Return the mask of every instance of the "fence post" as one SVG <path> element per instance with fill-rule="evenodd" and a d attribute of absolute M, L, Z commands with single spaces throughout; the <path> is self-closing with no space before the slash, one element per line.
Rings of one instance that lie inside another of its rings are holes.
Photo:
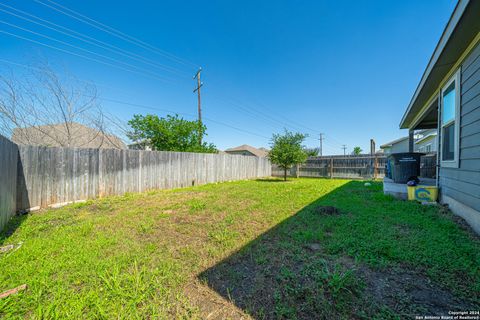
<path fill-rule="evenodd" d="M 296 178 L 299 178 L 299 166 L 301 165 L 297 164 L 296 165 L 295 170 Z"/>
<path fill-rule="evenodd" d="M 334 178 L 333 177 L 333 157 L 331 157 L 330 160 L 330 179 Z"/>
<path fill-rule="evenodd" d="M 375 154 L 374 163 L 374 181 L 377 177 L 377 170 L 378 160 L 376 155 Z"/>

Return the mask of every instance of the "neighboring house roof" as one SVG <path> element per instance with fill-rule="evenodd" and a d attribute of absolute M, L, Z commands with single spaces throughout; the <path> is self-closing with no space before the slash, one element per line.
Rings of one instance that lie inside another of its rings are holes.
<path fill-rule="evenodd" d="M 400 128 L 413 128 L 419 124 L 414 123 L 417 119 L 424 106 L 428 103 L 430 98 L 435 94 L 439 84 L 448 74 L 454 65 L 471 44 L 480 31 L 480 20 L 477 13 L 480 12 L 480 1 L 470 0 L 459 0 L 452 14 L 432 55 L 412 98 L 400 123 Z"/>
<path fill-rule="evenodd" d="M 419 143 L 419 142 L 424 140 L 428 137 L 432 137 L 437 135 L 437 133 L 435 129 L 424 129 L 426 130 L 421 130 L 415 133 L 415 143 Z M 407 135 L 406 137 L 402 137 L 384 144 L 379 147 L 383 149 L 391 147 L 396 144 L 405 141 L 403 140 L 408 140 L 409 138 Z"/>
<path fill-rule="evenodd" d="M 427 135 L 426 135 L 423 137 L 415 141 L 415 144 L 420 144 L 427 141 L 431 140 L 438 135 L 436 134 L 438 133 L 432 133 Z"/>
<path fill-rule="evenodd" d="M 264 148 L 256 148 L 245 144 L 240 146 L 224 150 L 228 153 L 232 152 L 236 152 L 247 151 L 258 157 L 266 157 L 268 154 L 268 150 Z"/>
<path fill-rule="evenodd" d="M 381 149 L 392 147 L 393 145 L 401 142 L 408 139 L 408 135 L 407 137 L 398 138 L 398 139 L 391 141 L 380 146 Z"/>
<path fill-rule="evenodd" d="M 127 149 L 125 143 L 117 136 L 105 134 L 97 130 L 78 123 L 71 123 L 68 127 L 63 124 L 56 124 L 23 128 L 15 128 L 12 135 L 12 141 L 17 144 L 26 145 L 46 146 L 51 147 L 71 147 L 94 148 Z"/>

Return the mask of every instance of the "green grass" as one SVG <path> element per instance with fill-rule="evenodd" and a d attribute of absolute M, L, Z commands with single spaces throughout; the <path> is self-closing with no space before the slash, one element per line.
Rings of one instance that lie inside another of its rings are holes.
<path fill-rule="evenodd" d="M 462 301 L 470 307 L 480 306 L 480 241 L 467 230 L 458 225 L 451 213 L 442 209 L 411 202 L 398 201 L 382 194 L 380 182 L 368 187 L 357 181 L 313 179 L 298 179 L 285 182 L 273 180 L 221 183 L 183 189 L 112 197 L 16 217 L 0 237 L 0 245 L 23 243 L 18 250 L 0 255 L 0 292 L 26 283 L 29 287 L 25 292 L 0 300 L 0 318 L 123 318 L 127 319 L 162 318 L 204 318 L 213 312 L 220 318 L 236 318 L 241 314 L 259 318 L 399 318 L 428 308 L 409 296 L 412 291 L 407 287 L 426 283 L 451 301 Z M 406 290 L 388 292 L 398 301 L 392 303 L 375 295 L 375 279 L 381 277 Z M 340 215 L 324 215 L 315 208 L 319 206 L 334 206 L 340 210 Z M 409 280 L 393 276 L 405 272 L 413 279 Z"/>

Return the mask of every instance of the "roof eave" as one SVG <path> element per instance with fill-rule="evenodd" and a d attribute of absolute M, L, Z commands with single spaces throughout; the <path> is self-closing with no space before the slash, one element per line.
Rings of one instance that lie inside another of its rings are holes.
<path fill-rule="evenodd" d="M 416 103 L 419 95 L 430 75 L 449 40 L 454 32 L 455 28 L 460 20 L 470 0 L 459 0 L 439 40 L 423 74 L 420 81 L 408 106 L 406 111 L 403 116 L 399 126 L 402 129 L 406 129 L 410 127 L 412 123 L 414 117 L 411 116 L 411 114 L 413 107 Z"/>

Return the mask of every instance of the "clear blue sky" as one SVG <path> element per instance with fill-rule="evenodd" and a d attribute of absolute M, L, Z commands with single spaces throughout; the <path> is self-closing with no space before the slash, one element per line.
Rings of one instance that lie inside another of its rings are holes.
<path fill-rule="evenodd" d="M 306 144 L 311 147 L 318 146 L 318 132 L 326 133 L 324 153 L 342 153 L 341 144 L 346 144 L 349 152 L 356 145 L 368 151 L 370 138 L 374 138 L 378 145 L 406 134 L 398 129 L 398 124 L 456 2 L 452 0 L 356 1 L 164 1 L 143 0 L 133 1 L 55 0 L 63 5 L 181 58 L 170 59 L 98 30 L 32 0 L 2 0 L 8 5 L 130 51 L 176 70 L 172 73 L 110 52 L 22 20 L 0 11 L 0 19 L 141 68 L 168 80 L 164 81 L 119 69 L 54 50 L 0 33 L 2 52 L 0 58 L 27 64 L 40 55 L 59 66 L 64 65 L 74 76 L 97 82 L 101 97 L 176 111 L 191 119 L 195 117 L 197 100 L 192 90 L 195 84 L 191 77 L 196 71 L 196 65 L 203 67 L 203 114 L 207 119 L 208 139 L 222 149 L 246 143 L 255 146 L 267 146 L 272 133 L 282 131 L 284 127 L 309 134 Z M 106 109 L 126 121 L 135 113 L 156 113 L 163 117 L 167 112 L 102 101 Z M 52 45 L 103 60 L 98 57 L 0 23 L 0 29 Z M 217 122 L 224 123 L 255 134 L 241 132 Z"/>

